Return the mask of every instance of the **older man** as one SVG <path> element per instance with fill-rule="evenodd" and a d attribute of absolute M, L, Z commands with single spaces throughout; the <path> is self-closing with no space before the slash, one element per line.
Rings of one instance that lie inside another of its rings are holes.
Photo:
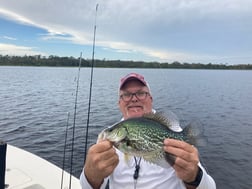
<path fill-rule="evenodd" d="M 92 188 L 96 189 L 101 188 L 105 188 L 108 180 L 110 189 L 124 189 L 128 188 L 131 189 L 136 188 L 143 189 L 147 189 L 151 188 L 156 189 L 196 189 L 215 189 L 216 187 L 214 180 L 207 173 L 200 163 L 197 149 L 191 145 L 182 141 L 170 139 L 164 139 L 164 150 L 176 156 L 175 164 L 172 167 L 164 168 L 150 163 L 141 158 L 133 157 L 126 161 L 123 153 L 113 147 L 113 145 L 108 141 L 100 141 L 89 149 L 84 167 L 80 178 L 82 187 L 84 189 Z M 152 107 L 153 100 L 148 83 L 147 83 L 142 75 L 135 73 L 130 73 L 121 79 L 119 89 L 119 107 L 124 119 L 142 116 L 144 113 L 155 112 Z M 179 131 L 182 129 L 174 126 L 173 130 Z"/>

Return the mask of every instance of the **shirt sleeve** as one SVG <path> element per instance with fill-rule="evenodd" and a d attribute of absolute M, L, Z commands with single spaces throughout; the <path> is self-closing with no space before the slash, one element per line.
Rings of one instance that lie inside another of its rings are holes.
<path fill-rule="evenodd" d="M 209 175 L 201 164 L 199 164 L 199 165 L 203 172 L 202 178 L 200 183 L 198 187 L 196 188 L 199 189 L 216 189 L 216 185 L 214 179 Z"/>
<path fill-rule="evenodd" d="M 82 172 L 80 176 L 80 182 L 82 189 L 93 189 L 93 188 L 89 183 L 87 180 L 87 179 L 83 171 Z M 107 185 L 108 178 L 105 178 L 103 183 L 100 188 L 101 189 L 105 189 L 106 187 L 106 183 Z"/>

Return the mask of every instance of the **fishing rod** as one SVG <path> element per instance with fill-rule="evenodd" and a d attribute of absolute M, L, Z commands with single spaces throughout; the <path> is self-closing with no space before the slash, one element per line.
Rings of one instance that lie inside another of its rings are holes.
<path fill-rule="evenodd" d="M 75 126 L 76 120 L 77 104 L 78 94 L 79 84 L 80 72 L 82 56 L 82 51 L 80 54 L 79 63 L 78 72 L 76 88 L 75 100 L 74 115 L 73 121 L 72 136 L 71 150 L 70 161 L 70 174 L 69 187 L 67 188 L 71 189 L 72 170 L 73 159 L 74 145 Z M 62 170 L 61 181 L 61 189 L 63 189 L 64 176 L 65 166 L 66 153 L 67 141 L 68 136 L 69 124 L 70 113 L 68 112 L 66 128 L 65 135 L 64 147 L 63 154 Z"/>
<path fill-rule="evenodd" d="M 67 121 L 65 135 L 64 149 L 63 152 L 63 160 L 62 165 L 63 163 L 62 169 L 61 184 L 61 189 L 63 189 L 64 174 L 65 168 L 65 163 L 66 155 L 65 157 L 66 153 L 67 140 L 69 121 L 70 114 L 68 111 Z"/>
<path fill-rule="evenodd" d="M 85 137 L 85 149 L 84 162 L 86 161 L 87 147 L 88 137 L 89 125 L 90 115 L 91 103 L 92 91 L 93 75 L 94 61 L 95 63 L 94 57 L 95 47 L 96 31 L 96 23 L 98 7 L 98 4 L 96 4 L 95 20 L 94 24 L 94 28 L 93 43 L 92 55 L 91 70 L 90 80 L 89 97 L 88 109 L 87 120 L 87 125 Z"/>
<path fill-rule="evenodd" d="M 82 55 L 82 51 L 80 54 L 79 66 L 78 71 L 77 81 L 76 88 L 75 100 L 74 115 L 73 124 L 72 135 L 71 152 L 70 163 L 71 161 L 70 166 L 70 174 L 69 189 L 71 189 L 71 185 L 72 171 L 73 159 L 74 145 L 75 139 L 74 141 L 75 135 L 75 131 L 76 119 L 77 105 L 78 93 L 79 85 L 80 71 L 81 65 Z"/>

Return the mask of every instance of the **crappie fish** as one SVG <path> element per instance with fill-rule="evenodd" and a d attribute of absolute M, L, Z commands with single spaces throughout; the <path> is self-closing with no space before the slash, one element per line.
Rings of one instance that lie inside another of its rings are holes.
<path fill-rule="evenodd" d="M 165 117 L 163 113 L 157 113 L 151 113 L 143 115 L 142 117 L 132 118 L 118 122 L 110 127 L 104 129 L 98 136 L 98 140 L 107 140 L 111 141 L 116 148 L 128 156 L 132 156 L 141 157 L 147 161 L 153 163 L 162 167 L 167 167 L 174 164 L 175 158 L 173 155 L 168 153 L 163 150 L 163 143 L 164 139 L 168 138 L 180 140 L 195 145 L 196 143 L 196 137 L 199 133 L 193 129 L 190 125 L 184 128 L 181 132 L 177 132 L 172 130 L 172 124 L 174 124 L 174 120 Z"/>

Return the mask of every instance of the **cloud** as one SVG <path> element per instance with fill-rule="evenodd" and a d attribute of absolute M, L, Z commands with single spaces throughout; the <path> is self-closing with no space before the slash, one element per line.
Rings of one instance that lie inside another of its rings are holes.
<path fill-rule="evenodd" d="M 1 8 L 0 9 L 0 15 L 1 15 L 7 19 L 12 20 L 14 20 L 20 23 L 32 25 L 36 25 L 33 21 L 29 19 L 24 17 L 24 16 L 17 14 L 14 12 L 13 11 Z"/>
<path fill-rule="evenodd" d="M 36 48 L 34 47 L 19 46 L 11 44 L 0 43 L 0 54 L 3 55 L 15 55 L 19 56 L 30 55 L 42 55 L 46 56 L 46 54 L 42 52 L 36 51 Z M 15 52 L 15 54 L 12 53 Z"/>
<path fill-rule="evenodd" d="M 242 56 L 241 49 L 244 52 L 251 53 L 251 49 L 250 45 L 252 42 L 251 36 L 252 26 L 251 22 L 252 16 L 252 0 L 213 0 L 209 1 L 195 0 L 137 0 L 139 1 L 131 0 L 99 0 L 95 1 L 83 0 L 53 0 L 44 0 L 43 3 L 39 1 L 29 0 L 22 2 L 16 0 L 0 1 L 0 16 L 22 23 L 35 26 L 46 30 L 47 34 L 40 36 L 42 40 L 50 40 L 55 39 L 68 41 L 77 44 L 92 45 L 96 3 L 99 3 L 97 15 L 97 27 L 96 44 L 104 49 L 113 49 L 118 52 L 135 53 L 141 53 L 158 60 L 185 60 L 203 59 L 207 57 L 214 59 L 220 57 Z"/>
<path fill-rule="evenodd" d="M 9 40 L 14 40 L 12 41 L 18 40 L 16 38 L 8 36 L 3 36 L 2 38 Z"/>
<path fill-rule="evenodd" d="M 167 60 L 174 60 L 175 58 L 184 59 L 194 56 L 184 53 L 180 53 L 169 51 L 170 50 L 165 51 L 157 50 L 150 48 L 149 48 L 142 46 L 137 46 L 125 43 L 113 42 L 105 42 L 105 44 L 100 44 L 101 46 L 106 44 L 108 46 L 112 49 L 116 50 L 117 52 L 130 53 L 141 53 L 149 57 L 154 57 L 164 61 Z"/>

